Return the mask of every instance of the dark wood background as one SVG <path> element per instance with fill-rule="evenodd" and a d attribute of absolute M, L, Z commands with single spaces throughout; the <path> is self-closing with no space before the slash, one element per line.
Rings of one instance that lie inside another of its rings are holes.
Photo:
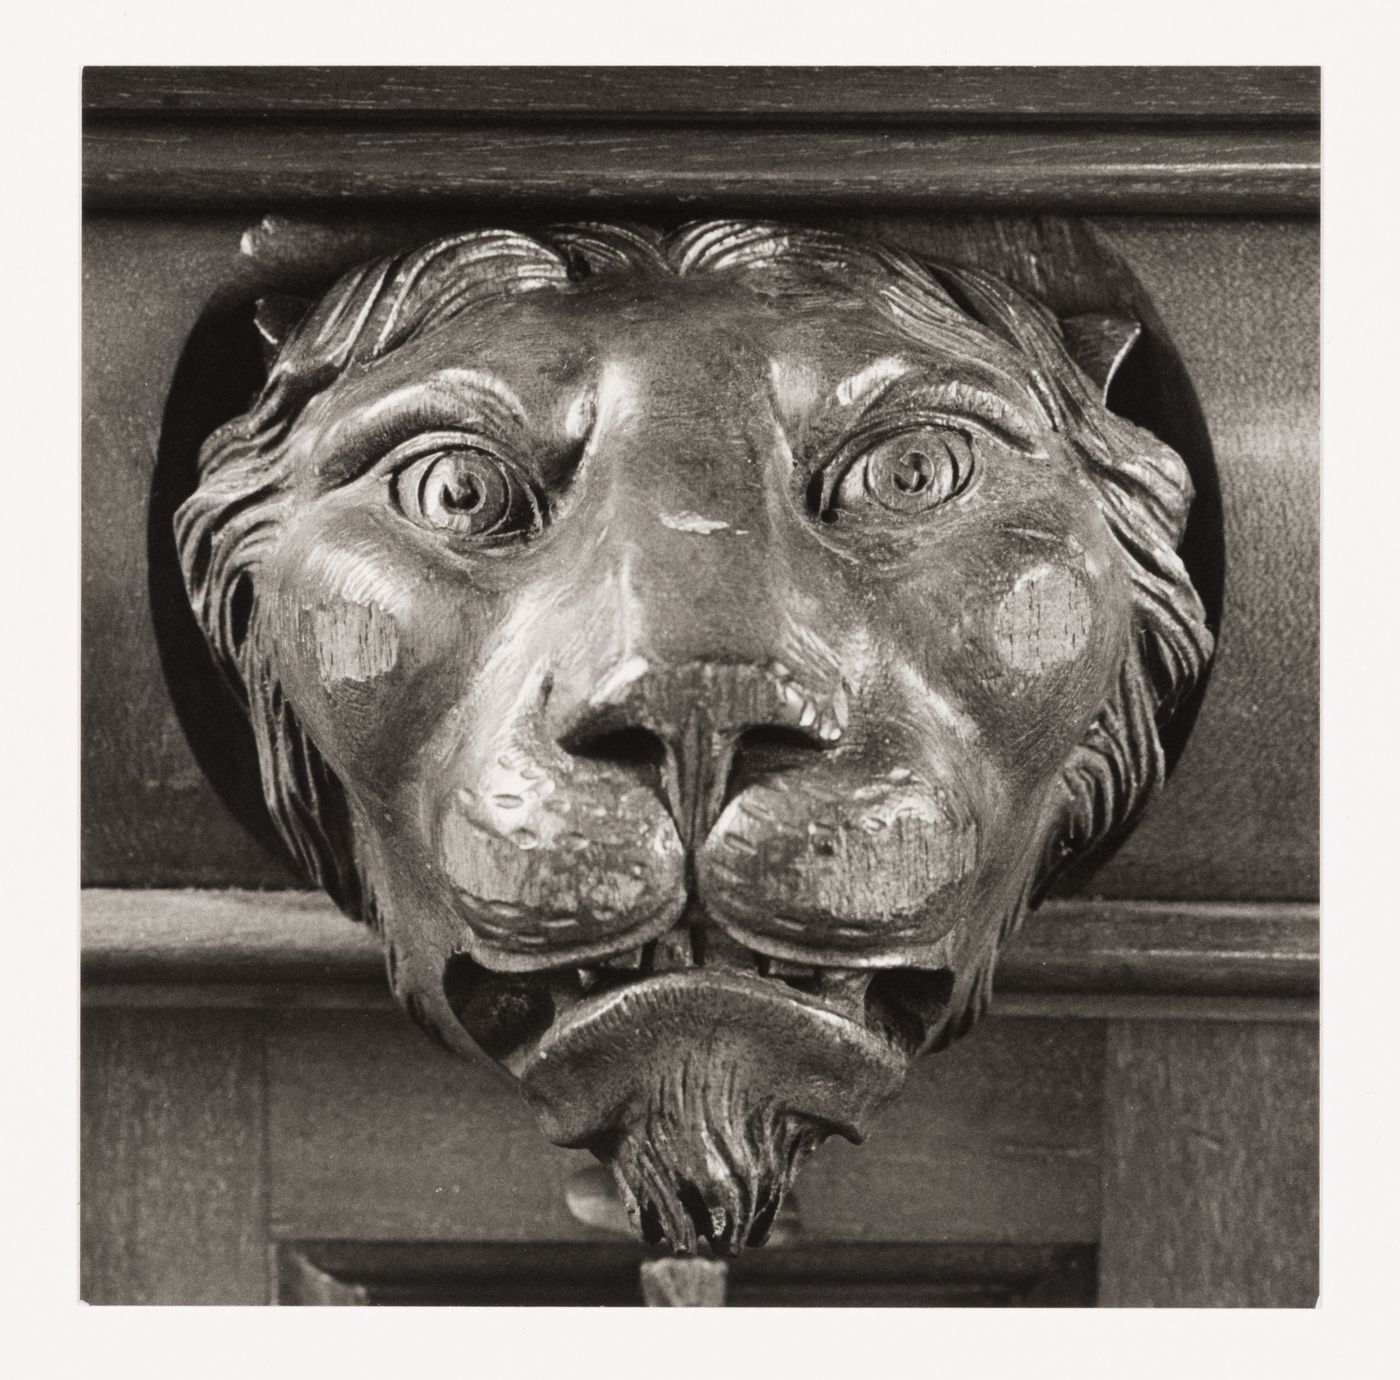
<path fill-rule="evenodd" d="M 265 216 L 439 218 L 455 223 L 625 214 L 665 222 L 750 210 L 873 230 L 915 246 L 949 215 L 1084 215 L 1118 248 L 1145 289 L 1189 378 L 1213 449 L 1217 658 L 1171 782 L 1126 843 L 1066 887 L 1008 952 L 997 1016 L 960 1048 L 931 1062 L 865 1148 L 825 1150 L 798 1187 L 805 1238 L 833 1262 L 843 1241 L 955 1251 L 905 1260 L 951 1289 L 977 1261 L 989 1296 L 1033 1267 L 1077 1274 L 1089 1258 L 1100 1304 L 1308 1304 L 1316 1296 L 1316 1166 L 1318 83 L 1315 69 L 894 69 L 667 70 L 91 69 L 85 77 L 83 874 L 86 922 L 84 1297 L 94 1301 L 265 1302 L 309 1269 L 387 1270 L 350 1247 L 383 1242 L 400 1269 L 416 1243 L 588 1242 L 563 1200 L 578 1159 L 541 1141 L 508 1087 L 439 1056 L 385 1005 L 376 959 L 360 933 L 300 893 L 261 816 L 246 727 L 207 673 L 174 570 L 168 524 L 201 435 L 244 402 L 258 365 L 248 320 L 255 275 L 238 251 L 242 232 Z"/>

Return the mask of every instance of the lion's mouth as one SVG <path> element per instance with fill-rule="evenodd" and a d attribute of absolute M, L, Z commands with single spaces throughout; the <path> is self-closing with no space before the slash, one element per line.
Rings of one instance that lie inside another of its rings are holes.
<path fill-rule="evenodd" d="M 955 982 L 952 969 L 844 967 L 794 962 L 764 955 L 735 940 L 713 925 L 684 925 L 643 946 L 593 960 L 590 964 L 523 972 L 503 972 L 485 967 L 465 952 L 451 957 L 443 973 L 444 995 L 457 1020 L 481 1049 L 517 1075 L 537 1051 L 605 1008 L 619 991 L 682 975 L 693 983 L 734 978 L 821 1014 L 846 1022 L 859 1034 L 908 1059 L 928 1043 L 946 1013 Z"/>
<path fill-rule="evenodd" d="M 954 988 L 954 971 L 807 964 L 762 955 L 712 925 L 694 908 L 689 923 L 646 945 L 577 967 L 501 973 L 462 953 L 449 959 L 443 974 L 444 997 L 459 1023 L 479 1046 L 515 1074 L 546 1135 L 558 1145 L 587 1148 L 610 1167 L 634 1227 L 642 1239 L 689 1253 L 703 1237 L 724 1255 L 761 1242 L 802 1159 L 831 1134 L 859 1142 L 874 1115 L 901 1087 L 911 1060 L 945 1019 Z"/>

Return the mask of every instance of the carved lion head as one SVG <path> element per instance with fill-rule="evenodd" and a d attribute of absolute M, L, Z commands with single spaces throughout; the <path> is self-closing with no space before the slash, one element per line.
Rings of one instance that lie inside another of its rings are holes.
<path fill-rule="evenodd" d="M 1163 775 L 1158 726 L 1201 671 L 1212 644 L 1177 548 L 1192 494 L 1183 461 L 1156 438 L 1107 410 L 1050 313 L 987 272 L 933 265 L 871 242 L 768 224 L 711 221 L 662 237 L 602 226 L 457 235 L 350 272 L 282 340 L 257 403 L 210 438 L 176 530 L 190 597 L 206 636 L 248 705 L 272 818 L 309 875 L 384 937 L 392 988 L 422 1026 L 455 1050 L 483 1049 L 518 1077 L 553 1140 L 590 1147 L 611 1166 L 640 1233 L 691 1250 L 703 1235 L 725 1252 L 762 1239 L 801 1157 L 831 1132 L 854 1138 L 901 1082 L 911 1057 L 964 1033 L 987 1003 L 996 953 L 1051 872 L 1125 822 Z"/>

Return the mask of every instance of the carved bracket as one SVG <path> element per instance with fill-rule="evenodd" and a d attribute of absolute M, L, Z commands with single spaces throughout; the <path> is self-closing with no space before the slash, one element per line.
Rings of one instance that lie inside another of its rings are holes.
<path fill-rule="evenodd" d="M 1126 823 L 1165 773 L 1158 727 L 1205 668 L 1213 643 L 1178 549 L 1193 492 L 1184 462 L 1167 444 L 1107 408 L 1104 393 L 1139 324 L 1091 306 L 1058 315 L 1004 275 L 825 230 L 718 220 L 661 234 L 593 224 L 527 234 L 475 229 L 353 267 L 319 298 L 265 301 L 256 318 L 270 355 L 267 383 L 252 408 L 210 437 L 176 532 L 192 608 L 252 718 L 268 808 L 293 854 L 346 911 L 381 933 L 394 992 L 427 1032 L 463 1055 L 483 1050 L 518 1079 L 550 1138 L 591 1149 L 612 1169 L 635 1229 L 648 1240 L 730 1254 L 764 1239 L 801 1160 L 829 1134 L 859 1140 L 914 1058 L 963 1034 L 987 1005 L 997 951 L 1052 873 Z"/>

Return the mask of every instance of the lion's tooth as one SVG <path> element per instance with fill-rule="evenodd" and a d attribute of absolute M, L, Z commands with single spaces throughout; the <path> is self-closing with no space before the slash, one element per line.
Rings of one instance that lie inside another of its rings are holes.
<path fill-rule="evenodd" d="M 833 696 L 832 705 L 837 724 L 842 729 L 846 728 L 849 723 L 849 701 L 843 687 L 838 687 Z"/>
<path fill-rule="evenodd" d="M 640 968 L 642 962 L 643 952 L 642 946 L 637 948 L 604 957 L 599 960 L 600 966 L 611 969 L 634 971 Z"/>
<path fill-rule="evenodd" d="M 582 991 L 587 993 L 597 984 L 600 975 L 596 969 L 584 968 L 578 968 L 577 973 L 578 982 Z"/>
<path fill-rule="evenodd" d="M 816 971 L 814 965 L 794 962 L 778 958 L 768 958 L 767 963 L 767 971 L 769 975 L 782 978 L 792 978 L 803 979 L 812 977 Z"/>
<path fill-rule="evenodd" d="M 686 927 L 670 931 L 655 943 L 653 955 L 653 971 L 662 972 L 694 967 L 695 963 L 691 931 Z"/>

